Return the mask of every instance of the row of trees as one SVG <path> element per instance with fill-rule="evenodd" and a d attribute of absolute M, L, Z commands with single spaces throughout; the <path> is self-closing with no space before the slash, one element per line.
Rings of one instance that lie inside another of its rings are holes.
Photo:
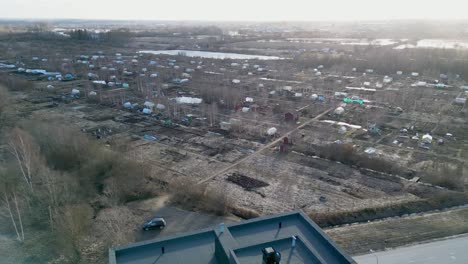
<path fill-rule="evenodd" d="M 7 107 L 8 101 L 8 93 L 7 89 L 3 86 L 0 85 L 0 116 L 5 107 Z"/>
<path fill-rule="evenodd" d="M 92 208 L 83 201 L 84 195 L 80 194 L 79 181 L 72 174 L 54 170 L 47 165 L 47 160 L 41 152 L 39 145 L 33 136 L 25 130 L 20 128 L 13 128 L 6 137 L 8 154 L 6 161 L 2 164 L 0 188 L 2 195 L 2 209 L 4 218 L 2 222 L 6 223 L 8 219 L 18 241 L 26 245 L 33 240 L 37 230 L 47 230 L 55 238 L 52 247 L 62 243 L 66 255 L 74 259 L 79 258 L 78 242 L 86 233 L 89 227 L 89 221 L 92 217 Z"/>
<path fill-rule="evenodd" d="M 86 30 L 88 29 L 83 29 L 73 30 L 69 32 L 70 38 L 76 40 L 91 40 L 111 42 L 119 43 L 123 43 L 130 40 L 133 35 L 129 29 L 123 28 L 114 29 L 107 32 L 97 33 Z"/>

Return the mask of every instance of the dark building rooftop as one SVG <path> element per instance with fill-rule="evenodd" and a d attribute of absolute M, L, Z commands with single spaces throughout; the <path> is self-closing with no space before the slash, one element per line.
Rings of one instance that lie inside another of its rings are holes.
<path fill-rule="evenodd" d="M 178 263 L 211 264 L 237 264 L 262 263 L 262 248 L 271 247 L 282 254 L 281 263 L 293 264 L 298 263 L 321 263 L 334 264 L 357 263 L 343 251 L 311 220 L 301 211 L 294 212 L 262 217 L 237 223 L 226 224 L 222 232 L 220 228 L 203 230 L 171 237 L 151 240 L 109 249 L 109 264 L 155 264 Z M 295 246 L 291 245 L 295 239 Z"/>

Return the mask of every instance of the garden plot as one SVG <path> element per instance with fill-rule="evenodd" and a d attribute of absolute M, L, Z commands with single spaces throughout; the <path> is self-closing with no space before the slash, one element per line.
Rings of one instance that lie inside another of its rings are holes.
<path fill-rule="evenodd" d="M 300 158 L 293 159 L 291 154 L 284 158 L 273 153 L 269 155 L 259 155 L 249 160 L 230 173 L 216 178 L 209 182 L 210 186 L 214 188 L 222 188 L 234 202 L 238 206 L 255 210 L 263 214 L 275 213 L 300 208 L 304 210 L 327 211 L 339 211 L 356 209 L 368 207 L 382 206 L 420 199 L 404 191 L 404 184 L 393 178 L 389 179 L 379 176 L 363 174 L 358 170 L 347 167 L 343 165 L 325 161 L 326 165 L 322 170 L 301 163 Z M 246 188 L 230 181 L 233 173 L 241 174 L 255 182 L 264 182 L 270 185 L 252 189 Z"/>

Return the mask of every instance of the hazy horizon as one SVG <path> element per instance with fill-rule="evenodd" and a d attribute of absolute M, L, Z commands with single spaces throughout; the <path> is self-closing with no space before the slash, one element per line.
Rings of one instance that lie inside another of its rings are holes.
<path fill-rule="evenodd" d="M 97 1 L 87 0 L 76 1 L 66 0 L 18 0 L 1 3 L 0 19 L 51 20 L 60 19 L 105 20 L 151 20 L 184 21 L 244 21 L 261 22 L 284 21 L 367 21 L 400 20 L 467 20 L 468 16 L 465 11 L 468 4 L 462 0 L 447 0 L 442 2 L 431 0 L 427 1 L 419 0 L 412 1 L 394 0 L 386 4 L 379 1 L 365 0 L 348 1 L 344 0 L 332 0 L 325 2 L 310 0 L 291 0 L 286 2 L 273 2 L 264 0 L 252 1 L 243 0 L 233 1 L 220 1 L 212 0 L 186 1 L 173 2 L 168 1 L 135 0 L 130 3 L 126 2 L 120 3 L 108 0 Z"/>

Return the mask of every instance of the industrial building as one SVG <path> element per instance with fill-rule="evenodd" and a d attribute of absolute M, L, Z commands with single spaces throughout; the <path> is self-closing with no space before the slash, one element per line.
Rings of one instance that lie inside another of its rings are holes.
<path fill-rule="evenodd" d="M 357 263 L 335 244 L 316 224 L 301 211 L 292 212 L 257 218 L 237 223 L 225 224 L 221 223 L 218 227 L 179 235 L 167 238 L 155 239 L 109 249 L 109 264 L 164 264 L 168 263 L 215 264 L 284 263 L 292 264 L 301 263 L 347 264 L 345 263 Z"/>

